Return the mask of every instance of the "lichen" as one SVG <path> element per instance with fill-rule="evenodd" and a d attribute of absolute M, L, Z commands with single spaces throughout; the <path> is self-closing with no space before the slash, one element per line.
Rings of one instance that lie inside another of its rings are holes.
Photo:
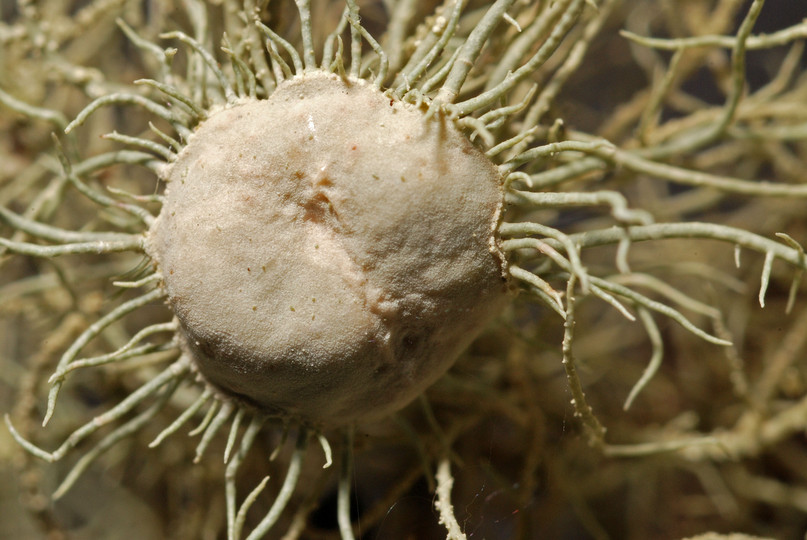
<path fill-rule="evenodd" d="M 568 535 L 677 538 L 708 530 L 736 530 L 785 538 L 803 533 L 804 494 L 799 468 L 806 378 L 800 356 L 807 324 L 798 296 L 805 259 L 804 25 L 791 0 L 646 2 L 627 0 L 368 2 L 360 11 L 355 1 L 238 2 L 96 0 L 89 2 L 2 3 L 0 74 L 0 163 L 0 252 L 0 293 L 2 372 L 19 393 L 0 392 L 11 437 L 32 456 L 56 463 L 55 506 L 38 480 L 43 469 L 17 454 L 25 504 L 48 534 L 62 534 L 65 507 L 106 529 L 89 537 L 112 537 L 125 522 L 100 507 L 114 503 L 129 516 L 151 515 L 171 538 L 301 536 L 330 532 L 335 536 L 554 537 Z M 102 490 L 101 464 L 118 489 L 136 492 L 143 505 Z M 254 108 L 267 111 L 250 129 L 233 117 Z M 46 411 L 37 408 L 45 380 L 51 386 Z M 458 365 L 426 389 L 470 342 Z M 47 431 L 30 420 L 44 415 Z"/>

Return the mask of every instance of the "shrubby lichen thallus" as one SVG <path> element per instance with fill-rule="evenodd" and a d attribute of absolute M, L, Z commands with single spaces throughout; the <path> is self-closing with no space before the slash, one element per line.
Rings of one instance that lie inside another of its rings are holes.
<path fill-rule="evenodd" d="M 148 256 L 153 273 L 118 286 L 147 291 L 122 303 L 87 328 L 63 354 L 52 378 L 45 423 L 52 417 L 60 389 L 71 371 L 125 360 L 157 350 L 175 351 L 175 361 L 115 406 L 74 431 L 56 451 L 46 452 L 24 439 L 7 420 L 14 438 L 33 455 L 56 462 L 105 425 L 116 425 L 81 457 L 54 495 L 61 496 L 99 454 L 152 421 L 182 384 L 201 385 L 201 395 L 155 438 L 153 447 L 205 410 L 195 460 L 201 459 L 214 436 L 229 424 L 225 453 L 227 533 L 231 540 L 241 538 L 249 508 L 267 485 L 266 478 L 238 505 L 235 476 L 261 428 L 274 418 L 297 426 L 298 436 L 286 475 L 269 510 L 248 534 L 252 540 L 262 537 L 276 524 L 295 488 L 310 435 L 315 432 L 331 465 L 331 448 L 323 433 L 334 427 L 343 434 L 337 510 L 341 537 L 352 538 L 350 502 L 352 426 L 390 414 L 412 400 L 449 367 L 459 353 L 507 302 L 510 285 L 540 301 L 564 321 L 563 362 L 576 414 L 581 417 L 592 444 L 614 455 L 649 451 L 644 447 L 610 446 L 583 393 L 572 353 L 576 299 L 590 294 L 610 304 L 627 318 L 643 324 L 654 346 L 653 358 L 626 405 L 657 371 L 662 347 L 652 313 L 665 315 L 712 344 L 729 343 L 693 325 L 678 309 L 626 286 L 618 277 L 631 276 L 627 255 L 632 243 L 667 238 L 712 238 L 766 254 L 760 296 L 763 300 L 772 261 L 777 257 L 804 268 L 804 252 L 789 236 L 785 245 L 737 229 L 704 223 L 654 223 L 650 213 L 632 208 L 622 193 L 594 188 L 575 193 L 548 190 L 614 165 L 669 182 L 702 185 L 731 193 L 804 196 L 803 186 L 762 184 L 690 171 L 662 162 L 677 152 L 705 147 L 722 136 L 736 114 L 745 79 L 735 76 L 727 104 L 714 123 L 648 150 L 626 150 L 597 137 L 545 127 L 542 118 L 606 19 L 613 2 L 588 10 L 585 0 L 568 0 L 543 4 L 498 0 L 467 17 L 465 0 L 448 2 L 419 26 L 417 40 L 404 39 L 413 11 L 393 9 L 384 47 L 360 24 L 356 2 L 348 0 L 338 24 L 315 51 L 309 1 L 297 0 L 303 53 L 262 22 L 252 2 L 223 2 L 237 17 L 225 17 L 229 37 L 239 41 L 214 51 L 180 31 L 162 37 L 185 45 L 188 74 L 180 76 L 171 61 L 178 52 L 147 41 L 121 21 L 123 31 L 157 66 L 155 78 L 136 81 L 154 92 L 112 92 L 91 102 L 65 129 L 70 133 L 102 106 L 139 106 L 174 132 L 151 125 L 151 139 L 113 133 L 105 136 L 130 148 L 73 163 L 63 152 L 61 178 L 100 207 L 139 223 L 139 230 L 100 232 L 61 229 L 0 208 L 0 218 L 20 235 L 0 241 L 3 249 L 30 256 L 53 257 L 65 254 L 133 252 Z M 81 358 L 84 348 L 116 321 L 161 298 L 171 306 L 175 319 L 142 328 L 121 348 L 100 356 Z M 144 165 L 168 184 L 164 195 L 136 196 L 96 189 L 87 177 L 114 164 Z M 609 223 L 571 234 L 529 219 L 531 210 L 585 207 L 605 208 Z M 436 506 L 451 538 L 462 536 L 450 502 L 451 476 L 447 446 L 437 468 Z M 585 248 L 616 244 L 618 278 L 592 276 L 581 260 Z M 754 1 L 733 44 L 733 76 L 741 72 L 747 39 L 761 3 Z M 61 114 L 25 105 L 0 91 L 0 101 L 24 114 L 61 125 Z M 186 2 L 195 36 L 207 36 L 207 4 Z M 559 49 L 563 54 L 539 88 L 531 79 Z M 501 51 L 493 64 L 483 51 L 492 40 Z M 163 204 L 156 217 L 140 204 L 143 200 Z M 561 47 L 572 30 L 586 38 Z M 502 218 L 504 204 L 516 210 L 510 223 Z M 46 241 L 49 245 L 19 240 L 26 235 Z"/>

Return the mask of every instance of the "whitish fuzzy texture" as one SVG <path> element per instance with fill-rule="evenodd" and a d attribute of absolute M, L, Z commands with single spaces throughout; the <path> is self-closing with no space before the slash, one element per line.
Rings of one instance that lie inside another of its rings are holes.
<path fill-rule="evenodd" d="M 165 174 L 168 185 L 166 204 L 149 234 L 149 252 L 161 270 L 169 300 L 181 324 L 184 346 L 204 378 L 220 391 L 270 412 L 325 426 L 378 417 L 404 406 L 440 376 L 502 305 L 506 294 L 502 259 L 494 235 L 502 200 L 500 175 L 494 166 L 448 121 L 438 115 L 428 121 L 421 110 L 391 99 L 362 81 L 348 81 L 317 71 L 284 83 L 267 100 L 249 101 L 217 112 L 204 122 Z"/>

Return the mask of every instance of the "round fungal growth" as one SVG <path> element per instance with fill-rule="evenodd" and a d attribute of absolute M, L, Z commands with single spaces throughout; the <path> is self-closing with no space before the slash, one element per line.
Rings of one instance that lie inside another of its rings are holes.
<path fill-rule="evenodd" d="M 505 300 L 504 260 L 495 236 L 502 200 L 501 174 L 442 114 L 429 115 L 413 105 L 390 98 L 363 81 L 316 71 L 285 81 L 267 100 L 246 100 L 217 111 L 204 121 L 166 172 L 167 192 L 163 209 L 148 234 L 148 251 L 162 275 L 168 300 L 180 323 L 181 344 L 202 376 L 220 392 L 267 411 L 318 425 L 338 425 L 387 414 L 405 405 L 446 370 Z"/>

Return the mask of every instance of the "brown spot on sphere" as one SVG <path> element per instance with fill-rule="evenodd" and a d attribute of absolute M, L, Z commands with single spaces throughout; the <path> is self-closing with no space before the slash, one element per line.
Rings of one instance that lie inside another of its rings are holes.
<path fill-rule="evenodd" d="M 164 176 L 168 184 L 166 203 L 148 235 L 148 251 L 162 271 L 169 301 L 181 325 L 182 346 L 204 378 L 224 395 L 236 397 L 265 411 L 328 427 L 381 416 L 403 407 L 443 373 L 505 301 L 504 261 L 494 236 L 502 202 L 500 175 L 497 170 L 452 124 L 439 115 L 427 120 L 421 110 L 389 98 L 363 81 L 347 81 L 326 73 L 309 73 L 282 84 L 267 100 L 249 100 L 214 112 L 199 128 Z M 244 272 L 244 268 L 261 268 L 261 272 Z"/>

